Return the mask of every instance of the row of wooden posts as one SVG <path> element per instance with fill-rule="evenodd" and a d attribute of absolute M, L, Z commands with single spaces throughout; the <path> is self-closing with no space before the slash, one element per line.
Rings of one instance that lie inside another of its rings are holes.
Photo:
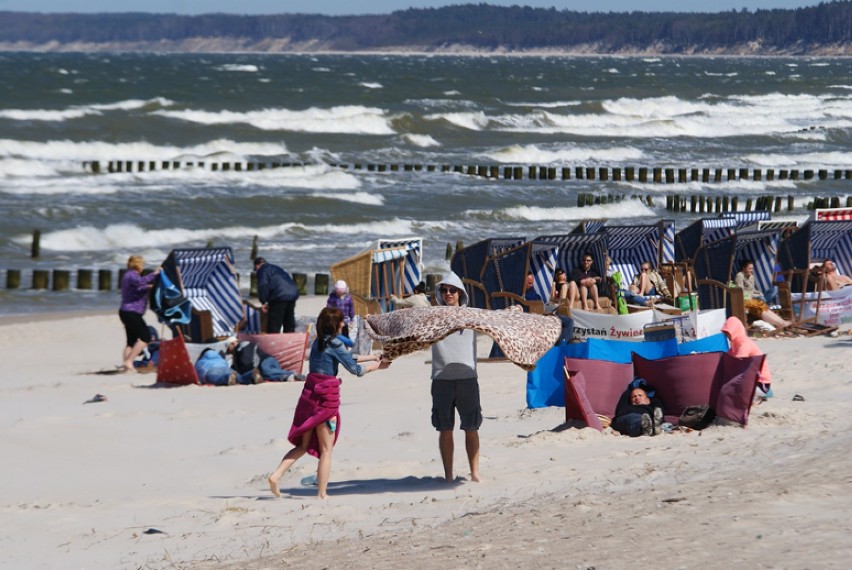
<path fill-rule="evenodd" d="M 704 168 L 576 166 L 572 167 L 536 166 L 477 165 L 393 164 L 332 163 L 328 165 L 335 168 L 381 172 L 437 172 L 452 172 L 492 179 L 519 180 L 608 180 L 646 183 L 727 182 L 752 180 L 756 181 L 829 179 L 840 180 L 852 180 L 852 169 L 794 169 Z M 83 169 L 94 174 L 189 169 L 196 168 L 227 172 L 259 171 L 269 169 L 309 166 L 302 162 L 278 162 L 238 161 L 232 162 L 155 160 L 114 160 L 105 162 L 95 160 L 83 162 Z"/>
<path fill-rule="evenodd" d="M 740 212 L 740 197 L 695 195 L 688 196 L 668 195 L 666 199 L 666 210 L 674 212 L 708 213 L 717 212 Z M 783 196 L 770 196 L 747 197 L 744 207 L 745 212 L 759 211 L 782 212 L 785 200 Z M 807 210 L 826 208 L 842 208 L 842 199 L 838 196 L 832 197 L 818 197 L 811 200 L 806 206 Z M 795 209 L 795 197 L 789 194 L 786 198 L 786 211 L 790 212 Z M 845 207 L 852 207 L 852 196 L 845 197 Z"/>
<path fill-rule="evenodd" d="M 72 276 L 76 275 L 74 290 L 83 291 L 91 291 L 95 289 L 102 292 L 120 288 L 120 283 L 127 269 L 119 269 L 117 279 L 113 281 L 114 270 L 108 269 L 101 269 L 97 270 L 82 268 L 75 271 L 64 269 L 32 269 L 31 289 L 37 290 L 67 291 L 72 290 Z M 330 275 L 326 273 L 315 273 L 313 295 L 325 295 L 329 294 Z M 6 288 L 12 290 L 22 288 L 22 269 L 7 269 L 6 274 Z M 309 276 L 305 273 L 293 272 L 292 276 L 301 294 L 306 296 L 308 289 Z M 435 274 L 427 274 L 425 280 L 428 289 L 432 290 L 442 276 Z M 251 295 L 256 295 L 255 273 L 251 273 Z M 241 276 L 237 274 L 238 284 Z"/>

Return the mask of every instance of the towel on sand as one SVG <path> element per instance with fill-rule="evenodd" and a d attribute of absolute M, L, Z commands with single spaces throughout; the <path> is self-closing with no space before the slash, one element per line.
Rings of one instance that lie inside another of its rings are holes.
<path fill-rule="evenodd" d="M 464 329 L 472 329 L 487 335 L 495 341 L 509 360 L 525 370 L 532 370 L 540 357 L 554 345 L 561 331 L 561 322 L 558 317 L 532 314 L 509 310 L 489 310 L 463 307 L 435 306 L 423 308 L 415 307 L 378 315 L 370 315 L 367 319 L 367 330 L 369 335 L 383 345 L 383 358 L 390 361 L 400 356 L 424 349 L 457 331 Z"/>
<path fill-rule="evenodd" d="M 341 380 L 337 377 L 314 373 L 309 373 L 307 377 L 296 408 L 292 425 L 288 435 L 288 440 L 295 446 L 300 445 L 303 435 L 329 419 L 336 418 L 337 427 L 334 433 L 334 441 L 335 445 L 339 436 L 341 423 L 339 413 Z M 319 457 L 319 444 L 315 431 L 311 436 L 307 451 L 312 456 Z"/>

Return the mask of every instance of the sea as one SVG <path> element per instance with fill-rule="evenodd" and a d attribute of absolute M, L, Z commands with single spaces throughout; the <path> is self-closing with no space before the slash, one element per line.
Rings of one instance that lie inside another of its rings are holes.
<path fill-rule="evenodd" d="M 117 309 L 118 292 L 32 290 L 33 269 L 120 269 L 131 254 L 142 254 L 150 268 L 159 265 L 173 248 L 224 246 L 232 248 L 243 288 L 247 290 L 253 244 L 269 261 L 311 276 L 376 244 L 379 238 L 422 237 L 426 273 L 447 271 L 446 249 L 492 237 L 524 237 L 568 233 L 583 219 L 607 219 L 610 224 L 629 225 L 670 217 L 681 230 L 702 214 L 667 212 L 666 196 L 698 195 L 739 197 L 794 196 L 795 209 L 781 215 L 804 221 L 812 197 L 852 196 L 852 180 L 828 178 L 659 183 L 631 181 L 528 178 L 528 167 L 609 167 L 839 170 L 852 168 L 852 71 L 849 58 L 783 57 L 632 57 L 543 55 L 19 53 L 0 53 L 0 315 L 24 315 L 41 312 Z M 180 168 L 108 172 L 109 162 L 180 163 Z M 467 174 L 479 166 L 500 167 L 497 178 Z M 21 270 L 20 288 L 7 289 L 7 270 Z M 601 204 L 577 207 L 581 193 L 604 197 Z M 504 167 L 523 167 L 523 178 L 503 178 Z M 33 233 L 40 232 L 40 256 L 32 258 Z M 265 165 L 248 171 L 248 163 Z"/>

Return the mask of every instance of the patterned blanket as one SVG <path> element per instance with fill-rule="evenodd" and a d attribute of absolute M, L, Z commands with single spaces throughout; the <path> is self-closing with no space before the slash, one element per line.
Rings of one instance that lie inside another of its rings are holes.
<path fill-rule="evenodd" d="M 425 349 L 455 332 L 464 329 L 472 329 L 487 335 L 495 341 L 509 360 L 525 370 L 532 370 L 540 357 L 554 345 L 561 331 L 561 322 L 558 317 L 537 315 L 508 310 L 490 310 L 460 307 L 435 306 L 423 308 L 414 307 L 367 317 L 366 330 L 371 337 L 383 345 L 384 358 L 389 361 L 406 354 Z"/>

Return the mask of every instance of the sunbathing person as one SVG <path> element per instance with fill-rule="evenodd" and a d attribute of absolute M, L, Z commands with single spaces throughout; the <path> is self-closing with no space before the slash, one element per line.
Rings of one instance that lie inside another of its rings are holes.
<path fill-rule="evenodd" d="M 840 289 L 844 287 L 852 285 L 852 278 L 839 273 L 836 266 L 832 260 L 829 259 L 824 261 L 822 267 L 825 280 L 825 286 L 826 290 L 831 291 Z"/>
<path fill-rule="evenodd" d="M 566 272 L 561 268 L 555 270 L 554 278 L 554 282 L 551 289 L 551 302 L 558 304 L 566 304 L 572 308 L 579 296 L 579 291 L 575 282 L 569 281 Z"/>
<path fill-rule="evenodd" d="M 667 298 L 671 298 L 671 294 L 662 276 L 657 270 L 652 267 L 650 262 L 643 262 L 640 267 L 641 271 L 634 278 L 628 289 L 634 294 L 645 297 L 658 295 Z"/>
<path fill-rule="evenodd" d="M 760 319 L 776 328 L 783 328 L 791 325 L 792 322 L 783 319 L 778 315 L 770 310 L 764 299 L 763 293 L 755 288 L 754 264 L 752 260 L 746 259 L 741 264 L 741 271 L 735 275 L 735 282 L 737 286 L 743 289 L 745 301 L 745 308 L 749 315 L 756 319 Z"/>
<path fill-rule="evenodd" d="M 615 416 L 612 421 L 611 426 L 615 431 L 631 437 L 659 435 L 662 431 L 663 415 L 663 403 L 656 396 L 656 390 L 642 378 L 636 377 L 629 385 L 620 398 L 616 408 Z"/>

